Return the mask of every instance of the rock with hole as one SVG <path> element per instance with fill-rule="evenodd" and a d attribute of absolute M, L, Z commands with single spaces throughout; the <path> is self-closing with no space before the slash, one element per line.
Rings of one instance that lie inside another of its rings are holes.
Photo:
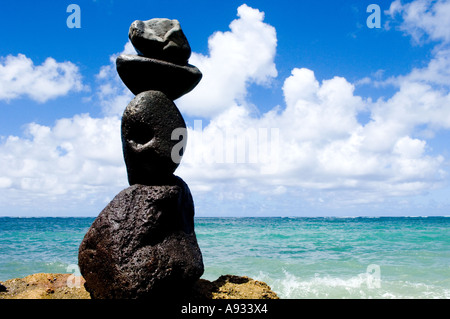
<path fill-rule="evenodd" d="M 187 141 L 186 126 L 183 118 L 175 104 L 163 93 L 159 91 L 146 91 L 139 94 L 129 103 L 124 112 L 122 119 L 122 138 L 124 158 L 126 163 L 129 183 L 130 185 L 139 184 L 149 185 L 164 184 L 171 176 L 180 163 Z"/>

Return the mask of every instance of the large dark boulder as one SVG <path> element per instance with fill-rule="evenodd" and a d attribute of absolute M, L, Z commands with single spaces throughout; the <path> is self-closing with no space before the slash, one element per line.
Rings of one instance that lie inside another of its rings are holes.
<path fill-rule="evenodd" d="M 133 185 L 119 193 L 105 208 L 90 227 L 79 248 L 79 265 L 81 273 L 86 281 L 85 287 L 94 299 L 135 299 L 150 298 L 154 299 L 181 298 L 191 290 L 193 285 L 202 276 L 204 269 L 201 252 L 198 246 L 194 229 L 194 209 L 192 197 L 189 188 L 180 178 L 174 176 L 167 185 L 155 186 Z"/>

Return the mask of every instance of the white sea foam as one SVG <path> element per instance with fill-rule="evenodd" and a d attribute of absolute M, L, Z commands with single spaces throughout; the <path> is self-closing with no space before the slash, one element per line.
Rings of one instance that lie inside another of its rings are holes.
<path fill-rule="evenodd" d="M 307 278 L 296 276 L 284 270 L 284 277 L 275 279 L 270 277 L 267 273 L 261 272 L 253 278 L 264 281 L 283 299 L 302 299 L 317 298 L 322 299 L 331 298 L 346 299 L 344 298 L 359 299 L 407 299 L 411 298 L 430 299 L 446 299 L 450 298 L 450 289 L 421 283 L 415 283 L 400 281 L 392 282 L 384 281 L 378 286 L 371 285 L 371 278 L 369 273 L 362 273 L 352 277 L 344 278 L 340 278 L 327 275 L 323 276 L 317 274 L 313 277 Z"/>

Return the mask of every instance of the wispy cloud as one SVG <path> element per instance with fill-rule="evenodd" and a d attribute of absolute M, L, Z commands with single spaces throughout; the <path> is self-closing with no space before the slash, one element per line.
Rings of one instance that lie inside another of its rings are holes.
<path fill-rule="evenodd" d="M 450 43 L 450 2 L 446 0 L 440 0 L 436 1 L 432 0 L 417 0 L 404 4 L 399 0 L 395 0 L 390 6 L 386 13 L 393 19 L 400 17 L 399 29 L 411 36 L 414 41 L 419 44 L 425 41 L 437 41 L 446 43 Z"/>
<path fill-rule="evenodd" d="M 102 66 L 99 72 L 96 76 L 98 84 L 98 87 L 96 91 L 96 97 L 102 108 L 103 113 L 108 116 L 121 116 L 126 106 L 134 97 L 130 90 L 126 87 L 120 78 L 116 70 L 116 58 L 121 54 L 136 54 L 136 51 L 129 40 L 125 45 L 122 52 L 113 54 L 110 57 L 110 62 L 108 65 Z"/>
<path fill-rule="evenodd" d="M 413 68 L 410 73 L 390 77 L 383 79 L 383 74 L 376 74 L 362 79 L 357 82 L 358 85 L 373 85 L 377 87 L 381 87 L 391 85 L 399 87 L 411 83 L 420 83 L 438 87 L 445 87 L 447 90 L 450 86 L 450 1 L 446 0 L 433 1 L 429 0 L 417 0 L 403 4 L 400 0 L 395 0 L 386 11 L 388 17 L 387 24 L 396 24 L 396 29 L 402 31 L 405 35 L 411 37 L 413 45 L 420 45 L 431 42 L 435 45 L 431 53 L 432 56 L 428 63 L 425 59 L 426 66 Z"/>

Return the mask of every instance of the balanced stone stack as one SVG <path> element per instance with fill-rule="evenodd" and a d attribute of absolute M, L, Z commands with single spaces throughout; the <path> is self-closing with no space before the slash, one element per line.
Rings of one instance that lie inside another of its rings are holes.
<path fill-rule="evenodd" d="M 79 247 L 79 268 L 86 282 L 85 286 L 92 298 L 104 299 L 121 298 L 144 299 L 184 298 L 203 273 L 204 269 L 201 252 L 198 245 L 194 229 L 194 205 L 190 190 L 185 182 L 174 174 L 186 145 L 186 134 L 172 134 L 176 132 L 186 132 L 186 126 L 183 118 L 173 101 L 192 90 L 201 80 L 202 74 L 196 67 L 187 63 L 192 50 L 177 20 L 161 19 L 152 19 L 147 21 L 134 21 L 129 30 L 129 38 L 139 55 L 120 55 L 116 60 L 117 71 L 124 83 L 136 96 L 125 109 L 122 119 L 122 144 L 130 187 L 119 193 L 101 212 L 88 231 Z"/>

